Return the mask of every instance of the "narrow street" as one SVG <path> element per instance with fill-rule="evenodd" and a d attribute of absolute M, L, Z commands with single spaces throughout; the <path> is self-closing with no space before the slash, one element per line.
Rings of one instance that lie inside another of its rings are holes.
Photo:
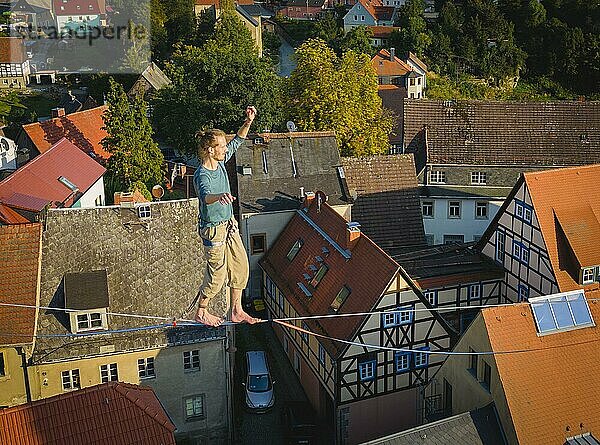
<path fill-rule="evenodd" d="M 236 443 L 251 445 L 283 444 L 285 439 L 282 419 L 283 409 L 287 401 L 307 401 L 306 396 L 288 360 L 269 323 L 263 323 L 256 326 L 240 325 L 236 327 L 236 368 L 234 374 L 234 426 Z M 245 408 L 245 389 L 242 383 L 245 379 L 245 352 L 251 350 L 265 350 L 272 378 L 274 381 L 275 407 L 267 413 L 259 414 L 248 412 Z"/>

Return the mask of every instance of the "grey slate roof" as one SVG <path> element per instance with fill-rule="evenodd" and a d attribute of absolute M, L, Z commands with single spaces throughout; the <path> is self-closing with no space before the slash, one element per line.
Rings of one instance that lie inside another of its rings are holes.
<path fill-rule="evenodd" d="M 93 271 L 76 273 L 67 273 L 64 277 L 64 285 L 65 307 L 80 310 L 104 308 L 109 308 L 109 302 L 108 283 L 106 270 Z"/>
<path fill-rule="evenodd" d="M 147 68 L 140 75 L 157 91 L 171 83 L 171 81 L 161 69 L 152 61 Z"/>
<path fill-rule="evenodd" d="M 403 247 L 424 247 L 426 244 L 414 163 L 412 155 L 386 155 L 364 158 L 342 158 L 348 186 L 351 196 L 356 195 L 352 209 L 352 220 L 361 223 L 361 230 L 365 233 L 378 245 L 385 250 L 392 248 L 396 250 Z"/>
<path fill-rule="evenodd" d="M 172 317 L 179 317 L 196 295 L 204 272 L 205 261 L 197 233 L 198 200 L 188 200 L 151 203 L 152 219 L 145 223 L 138 219 L 136 210 L 113 207 L 49 210 L 42 242 L 42 264 L 40 306 L 64 308 L 64 274 L 106 270 L 109 293 L 109 312 L 117 312 Z M 175 328 L 150 330 L 81 338 L 45 338 L 46 335 L 66 334 L 70 332 L 69 320 L 62 312 L 40 310 L 37 323 L 37 338 L 33 355 L 34 363 L 97 355 L 102 346 L 114 347 L 115 352 L 157 347 L 180 342 L 193 342 L 222 337 L 226 328 L 190 327 L 179 326 Z M 108 315 L 108 323 L 111 330 L 160 324 L 160 321 Z M 222 293 L 211 301 L 211 309 L 216 313 L 225 313 L 225 300 Z"/>
<path fill-rule="evenodd" d="M 396 254 L 392 256 L 405 270 L 413 279 L 418 281 L 425 278 L 440 277 L 447 277 L 453 274 L 478 273 L 482 275 L 487 274 L 496 274 L 501 278 L 504 274 L 503 268 L 486 256 L 464 244 L 450 244 L 444 245 L 428 246 L 424 248 L 410 252 Z"/>
<path fill-rule="evenodd" d="M 420 186 L 420 195 L 425 198 L 430 197 L 481 198 L 496 198 L 503 199 L 511 193 L 512 188 L 504 187 L 498 187 L 474 186 L 470 187 L 460 186 L 452 186 L 448 185 L 444 186 L 429 186 Z"/>
<path fill-rule="evenodd" d="M 444 419 L 382 438 L 367 442 L 362 445 L 484 445 L 505 445 L 501 427 L 498 423 L 493 403 L 483 408 Z"/>
<path fill-rule="evenodd" d="M 299 198 L 301 186 L 307 192 L 320 190 L 326 193 L 329 205 L 338 205 L 346 203 L 347 196 L 344 191 L 344 181 L 339 176 L 337 167 L 341 167 L 341 161 L 334 132 L 314 132 L 312 133 L 295 133 L 287 134 L 268 133 L 249 137 L 236 153 L 235 158 L 237 174 L 237 188 L 239 195 L 239 204 L 242 214 L 298 209 L 301 202 Z M 296 167 L 297 177 L 293 176 L 292 151 Z M 252 174 L 243 174 L 243 166 L 251 168 Z M 263 152 L 267 163 L 267 172 L 264 171 L 263 160 Z M 262 143 L 255 143 L 257 138 L 262 138 Z"/>
<path fill-rule="evenodd" d="M 422 166 L 425 146 L 424 127 L 426 127 L 427 153 L 427 163 L 498 165 L 528 165 L 561 166 L 600 163 L 600 102 L 568 102 L 447 101 L 422 99 L 418 100 L 405 100 L 403 108 L 395 111 L 403 113 L 403 144 L 407 152 L 419 152 L 416 161 L 420 171 Z"/>
<path fill-rule="evenodd" d="M 265 18 L 270 18 L 276 16 L 273 12 L 265 8 L 259 4 L 253 4 L 249 5 L 245 4 L 246 5 L 237 5 L 237 9 L 242 9 L 251 16 L 255 17 L 259 16 Z"/>

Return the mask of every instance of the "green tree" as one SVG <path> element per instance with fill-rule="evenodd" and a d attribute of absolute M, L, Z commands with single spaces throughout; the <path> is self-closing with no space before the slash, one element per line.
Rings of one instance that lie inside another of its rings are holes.
<path fill-rule="evenodd" d="M 351 50 L 357 53 L 361 53 L 371 55 L 375 54 L 371 43 L 371 39 L 373 36 L 373 31 L 365 26 L 359 26 L 348 31 L 341 41 L 341 51 L 342 53 L 346 51 Z"/>
<path fill-rule="evenodd" d="M 377 91 L 378 86 L 376 74 L 371 64 L 369 56 L 349 50 L 340 58 L 321 39 L 310 39 L 296 50 L 298 65 L 289 79 L 286 102 L 289 106 L 291 117 L 303 131 L 316 131 L 335 130 L 342 155 L 349 156 L 362 156 L 387 152 L 388 146 L 388 135 L 392 127 L 392 118 L 384 112 Z"/>
<path fill-rule="evenodd" d="M 252 104 L 259 110 L 254 128 L 261 131 L 275 129 L 282 121 L 281 81 L 276 75 L 268 59 L 259 57 L 250 33 L 232 11 L 224 11 L 217 23 L 212 36 L 202 47 L 178 45 L 167 68 L 167 72 L 173 83 L 161 91 L 155 107 L 154 116 L 161 134 L 180 151 L 195 154 L 194 134 L 200 129 L 214 127 L 220 128 L 227 132 L 235 132 L 243 120 L 245 107 Z"/>
<path fill-rule="evenodd" d="M 424 0 L 408 0 L 400 9 L 397 24 L 401 29 L 397 31 L 392 32 L 389 39 L 390 46 L 394 47 L 401 53 L 406 53 L 410 51 L 421 57 L 432 42 L 432 39 L 423 16 L 425 5 Z"/>
<path fill-rule="evenodd" d="M 113 184 L 110 196 L 115 191 L 130 191 L 134 185 L 142 183 L 148 187 L 145 191 L 142 187 L 141 192 L 146 193 L 153 185 L 161 183 L 163 179 L 162 170 L 164 159 L 159 147 L 152 139 L 152 129 L 148 120 L 146 103 L 140 98 L 135 96 L 130 103 L 121 85 L 111 79 L 110 88 L 107 99 L 108 103 L 108 108 L 103 117 L 105 128 L 108 134 L 102 141 L 103 148 L 111 154 L 107 164 L 108 176 L 107 184 Z"/>

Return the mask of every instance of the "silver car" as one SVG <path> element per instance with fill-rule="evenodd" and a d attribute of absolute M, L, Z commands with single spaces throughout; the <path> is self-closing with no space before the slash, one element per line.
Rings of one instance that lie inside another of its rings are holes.
<path fill-rule="evenodd" d="M 247 367 L 247 380 L 245 384 L 246 390 L 246 404 L 249 409 L 255 412 L 265 412 L 274 406 L 274 397 L 273 384 L 276 383 L 272 381 L 267 364 L 266 355 L 264 351 L 249 351 L 246 353 Z"/>

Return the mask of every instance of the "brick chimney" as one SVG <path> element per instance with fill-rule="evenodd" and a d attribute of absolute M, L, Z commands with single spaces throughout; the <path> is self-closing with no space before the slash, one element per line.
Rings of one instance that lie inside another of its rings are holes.
<path fill-rule="evenodd" d="M 347 226 L 346 233 L 346 249 L 350 249 L 353 245 L 360 237 L 361 234 L 360 225 L 358 222 L 347 222 L 346 225 Z"/>
<path fill-rule="evenodd" d="M 390 49 L 390 61 L 392 61 L 392 63 L 395 59 L 395 49 L 396 48 L 392 47 Z"/>
<path fill-rule="evenodd" d="M 65 109 L 60 107 L 56 107 L 58 108 L 53 108 L 51 111 L 51 118 L 64 117 L 65 115 Z"/>
<path fill-rule="evenodd" d="M 315 199 L 315 193 L 313 192 L 305 191 L 304 204 L 307 207 L 309 207 L 314 199 Z"/>

